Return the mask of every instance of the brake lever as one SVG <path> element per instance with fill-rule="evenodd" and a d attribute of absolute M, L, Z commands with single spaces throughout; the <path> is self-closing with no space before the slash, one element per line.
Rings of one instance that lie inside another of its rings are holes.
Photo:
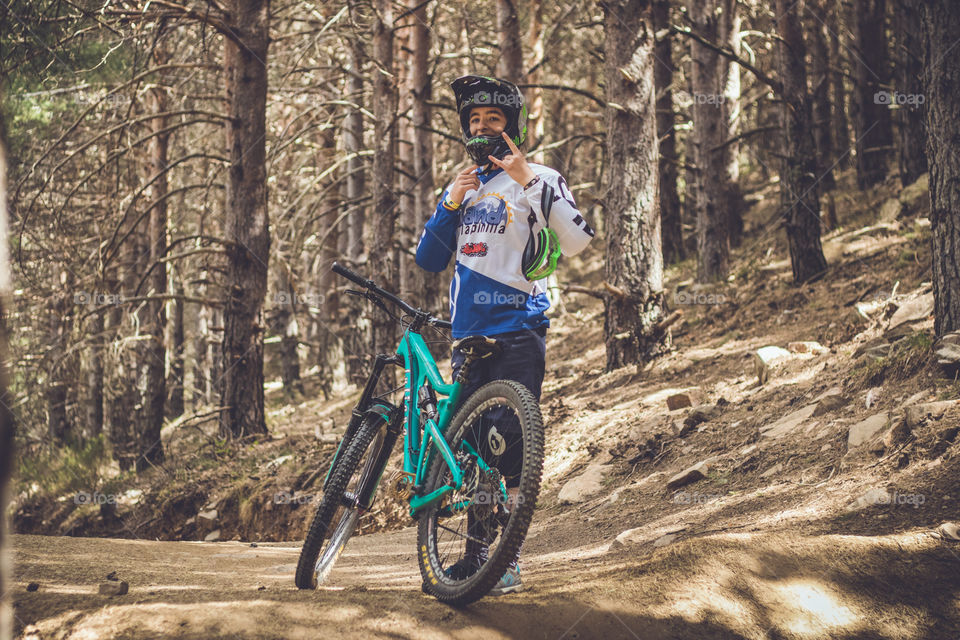
<path fill-rule="evenodd" d="M 359 291 L 357 290 L 347 289 L 346 288 L 345 293 L 350 295 L 354 295 L 358 297 L 366 298 L 367 296 L 366 292 Z"/>

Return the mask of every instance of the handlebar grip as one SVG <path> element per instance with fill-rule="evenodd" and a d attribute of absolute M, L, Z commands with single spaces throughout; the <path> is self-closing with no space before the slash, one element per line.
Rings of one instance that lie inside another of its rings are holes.
<path fill-rule="evenodd" d="M 452 329 L 452 323 L 448 321 L 445 321 L 437 319 L 432 319 L 428 322 L 433 326 L 440 329 Z"/>
<path fill-rule="evenodd" d="M 344 266 L 336 262 L 334 262 L 332 266 L 332 271 L 363 287 L 369 288 L 372 282 L 366 279 Z"/>

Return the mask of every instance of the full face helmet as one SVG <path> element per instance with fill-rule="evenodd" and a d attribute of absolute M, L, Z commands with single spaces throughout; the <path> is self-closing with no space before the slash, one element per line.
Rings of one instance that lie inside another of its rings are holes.
<path fill-rule="evenodd" d="M 469 75 L 456 79 L 451 85 L 456 101 L 456 106 L 462 127 L 463 139 L 468 154 L 475 163 L 482 166 L 489 163 L 488 154 L 501 159 L 509 153 L 509 148 L 502 136 L 471 136 L 469 122 L 470 112 L 473 107 L 499 107 L 507 117 L 505 131 L 517 146 L 521 145 L 526 137 L 527 111 L 522 94 L 515 85 L 507 81 L 485 76 Z"/>

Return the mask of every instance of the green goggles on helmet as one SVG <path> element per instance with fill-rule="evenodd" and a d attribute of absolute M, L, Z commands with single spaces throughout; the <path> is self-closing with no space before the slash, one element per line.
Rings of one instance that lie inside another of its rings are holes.
<path fill-rule="evenodd" d="M 549 228 L 549 216 L 554 197 L 554 190 L 548 183 L 542 186 L 541 205 L 546 226 L 535 232 L 536 215 L 532 210 L 528 218 L 530 233 L 522 258 L 522 273 L 528 281 L 532 281 L 546 278 L 556 270 L 561 254 L 561 247 L 556 232 Z"/>

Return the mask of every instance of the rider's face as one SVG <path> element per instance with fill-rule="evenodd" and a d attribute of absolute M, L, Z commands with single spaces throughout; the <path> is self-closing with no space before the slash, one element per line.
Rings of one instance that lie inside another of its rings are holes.
<path fill-rule="evenodd" d="M 506 125 L 506 118 L 504 112 L 498 107 L 475 107 L 470 111 L 469 123 L 471 136 L 483 135 L 492 136 L 499 135 L 504 129 Z"/>

